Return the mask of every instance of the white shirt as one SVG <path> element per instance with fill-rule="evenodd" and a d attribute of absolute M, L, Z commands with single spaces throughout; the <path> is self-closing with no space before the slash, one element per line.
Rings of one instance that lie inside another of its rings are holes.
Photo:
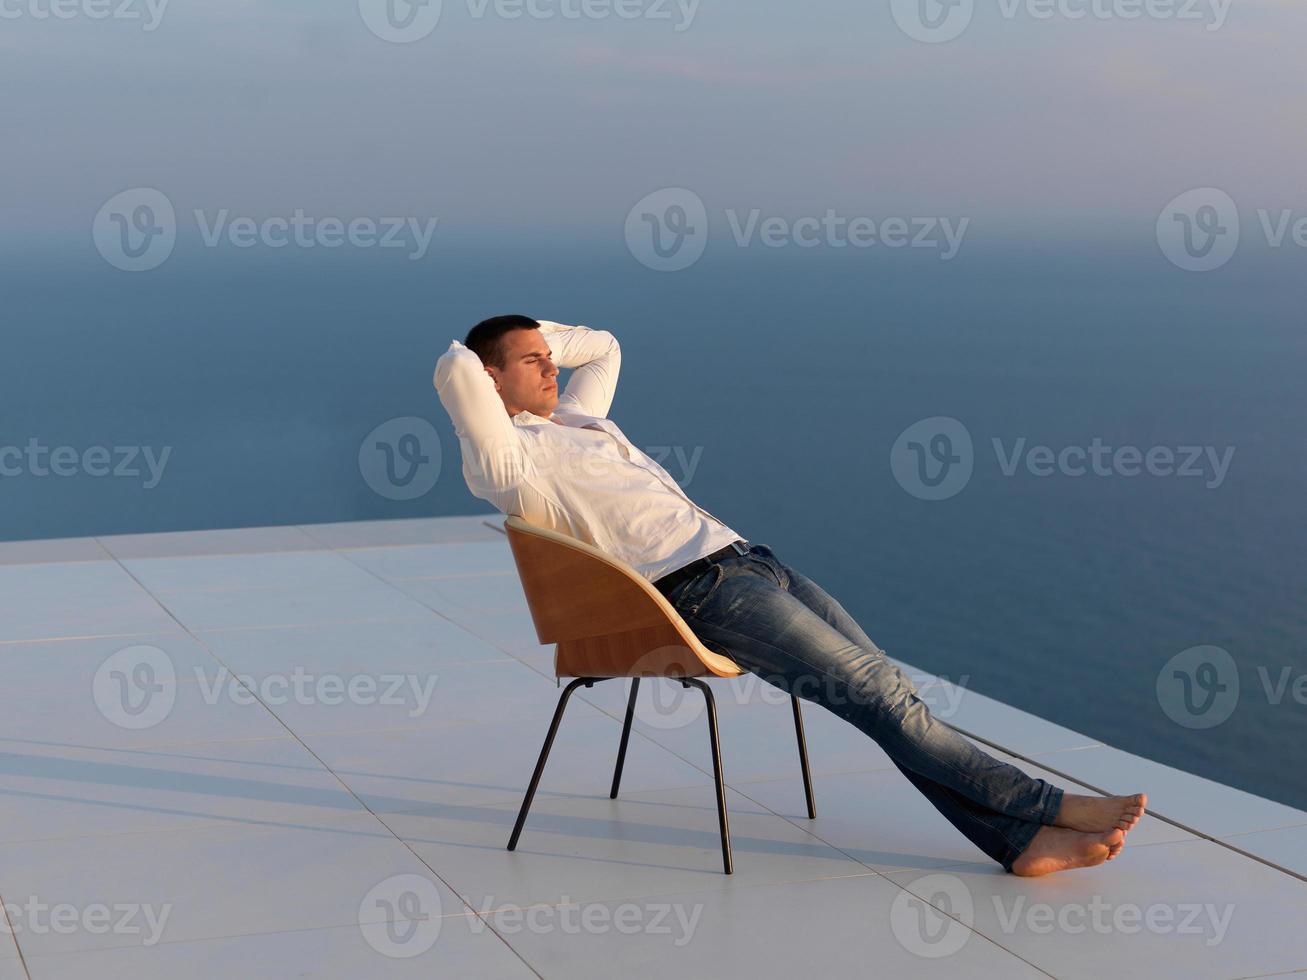
<path fill-rule="evenodd" d="M 550 419 L 523 411 L 511 417 L 477 354 L 455 339 L 435 365 L 434 384 L 459 438 L 465 479 L 471 492 L 502 512 L 580 539 L 625 562 L 651 581 L 740 539 L 741 535 L 692 502 L 666 470 L 630 442 L 616 424 L 607 419 L 621 365 L 618 341 L 607 331 L 540 320 L 540 329 L 557 367 L 574 369 Z"/>

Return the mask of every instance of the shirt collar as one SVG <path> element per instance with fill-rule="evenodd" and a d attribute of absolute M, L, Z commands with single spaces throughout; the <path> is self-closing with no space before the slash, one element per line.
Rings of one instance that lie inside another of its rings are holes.
<path fill-rule="evenodd" d="M 512 417 L 513 424 L 521 427 L 545 424 L 554 424 L 551 419 L 536 415 L 524 409 Z M 589 419 L 589 417 L 565 410 L 561 411 L 554 409 L 553 418 L 557 420 L 559 424 L 567 425 L 572 424 L 571 420 Z"/>

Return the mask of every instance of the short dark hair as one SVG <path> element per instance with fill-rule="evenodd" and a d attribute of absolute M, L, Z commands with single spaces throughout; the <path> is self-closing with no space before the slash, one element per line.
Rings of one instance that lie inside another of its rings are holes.
<path fill-rule="evenodd" d="M 541 325 L 534 319 L 520 314 L 512 314 L 492 317 L 482 321 L 473 327 L 467 335 L 464 345 L 476 353 L 484 365 L 492 366 L 502 370 L 504 366 L 504 355 L 502 339 L 509 332 L 516 329 L 537 329 Z"/>

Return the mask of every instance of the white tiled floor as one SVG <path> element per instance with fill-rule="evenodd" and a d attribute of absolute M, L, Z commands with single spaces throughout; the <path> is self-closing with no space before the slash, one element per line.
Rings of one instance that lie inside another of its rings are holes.
<path fill-rule="evenodd" d="M 816 705 L 804 706 L 819 818 L 807 820 L 788 701 L 750 675 L 715 683 L 737 873 L 723 876 L 703 703 L 671 684 L 644 684 L 619 800 L 607 798 L 627 687 L 609 680 L 574 696 L 516 853 L 504 847 L 558 696 L 550 649 L 537 644 L 498 515 L 451 518 L 0 544 L 0 896 L 16 916 L 15 938 L 0 932 L 0 980 L 35 977 L 518 977 L 887 975 L 902 976 L 1261 975 L 1307 969 L 1307 883 L 1168 822 L 1165 818 L 1307 874 L 1307 814 L 1125 753 L 991 699 L 910 671 L 938 717 L 1033 762 L 990 751 L 1073 791 L 1076 782 L 1151 793 L 1151 810 L 1118 860 L 1102 867 L 1033 881 L 1002 874 L 914 790 L 875 743 Z M 141 675 L 107 658 L 131 647 L 155 648 L 164 672 Z M 91 912 L 137 910 L 140 928 L 99 928 Z M 64 909 L 66 929 L 32 916 L 33 902 Z M 166 911 L 157 944 L 145 930 L 143 910 Z M 372 681 L 347 698 L 330 683 Z"/>

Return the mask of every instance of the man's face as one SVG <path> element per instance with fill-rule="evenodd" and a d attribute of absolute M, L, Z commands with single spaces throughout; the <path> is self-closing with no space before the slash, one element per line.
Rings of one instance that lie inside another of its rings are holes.
<path fill-rule="evenodd" d="M 509 415 L 515 415 L 524 410 L 545 418 L 551 415 L 558 402 L 557 378 L 559 370 L 552 361 L 549 348 L 541 332 L 533 328 L 513 330 L 503 336 L 504 366 L 502 370 L 490 365 L 484 368 L 495 381 L 498 392 Z"/>

